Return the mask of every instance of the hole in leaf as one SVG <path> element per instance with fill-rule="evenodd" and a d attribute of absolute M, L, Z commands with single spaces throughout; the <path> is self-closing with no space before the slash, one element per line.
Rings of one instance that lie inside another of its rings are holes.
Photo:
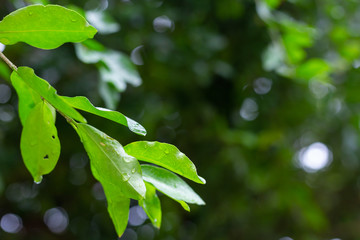
<path fill-rule="evenodd" d="M 52 135 L 52 138 L 55 139 L 55 137 L 56 136 Z"/>
<path fill-rule="evenodd" d="M 49 157 L 50 156 L 46 155 L 45 154 L 44 159 L 48 159 Z"/>

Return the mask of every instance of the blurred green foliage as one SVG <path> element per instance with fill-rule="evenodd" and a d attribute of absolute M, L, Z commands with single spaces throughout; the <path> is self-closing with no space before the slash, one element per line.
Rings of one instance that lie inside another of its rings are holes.
<path fill-rule="evenodd" d="M 360 45 L 359 4 L 356 0 L 343 1 L 257 0 L 192 1 L 132 0 L 74 1 L 45 1 L 76 6 L 87 11 L 101 11 L 120 26 L 120 31 L 96 35 L 96 40 L 106 47 L 129 55 L 137 67 L 143 82 L 139 87 L 128 86 L 122 94 L 117 109 L 141 123 L 149 132 L 145 139 L 135 135 L 111 122 L 105 122 L 86 114 L 87 119 L 124 144 L 136 140 L 157 140 L 174 144 L 191 158 L 198 167 L 199 174 L 208 180 L 205 186 L 193 186 L 208 205 L 192 207 L 191 213 L 183 211 L 177 203 L 160 196 L 164 214 L 160 231 L 153 228 L 148 220 L 141 224 L 131 222 L 122 239 L 306 239 L 357 239 L 360 234 L 358 226 L 360 181 L 359 120 L 360 97 L 359 90 Z M 104 207 L 106 203 L 98 184 L 91 176 L 87 158 L 76 136 L 63 119 L 57 119 L 62 150 L 58 166 L 40 185 L 34 185 L 22 162 L 19 149 L 21 125 L 16 112 L 17 98 L 12 88 L 10 96 L 6 81 L 9 71 L 0 63 L 0 218 L 17 221 L 11 213 L 21 217 L 23 227 L 15 234 L 0 230 L 0 239 L 81 239 L 116 239 L 111 222 Z M 99 65 L 87 65 L 77 59 L 74 46 L 67 44 L 53 51 L 43 51 L 22 44 L 6 47 L 5 52 L 15 64 L 33 67 L 39 75 L 54 84 L 61 94 L 69 96 L 84 95 L 98 106 L 105 105 L 98 91 L 100 83 Z M 0 17 L 16 9 L 34 1 L 2 1 Z M 48 228 L 52 212 L 62 216 L 66 229 Z M 130 214 L 136 215 L 136 202 L 131 202 Z M 319 160 L 326 159 L 325 164 L 315 165 Z"/>

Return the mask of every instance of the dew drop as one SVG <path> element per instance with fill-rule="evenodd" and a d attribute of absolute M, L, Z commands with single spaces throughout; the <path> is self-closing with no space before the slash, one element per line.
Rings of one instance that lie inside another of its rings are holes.
<path fill-rule="evenodd" d="M 144 145 L 144 148 L 147 149 L 148 147 L 148 145 Z"/>
<path fill-rule="evenodd" d="M 9 39 L 5 38 L 1 38 L 0 41 L 2 44 L 7 45 L 10 43 Z"/>
<path fill-rule="evenodd" d="M 28 15 L 31 16 L 33 15 L 33 12 L 29 12 Z"/>
<path fill-rule="evenodd" d="M 136 171 L 135 167 L 134 170 L 133 168 L 131 172 L 133 173 L 137 172 Z"/>
<path fill-rule="evenodd" d="M 71 23 L 72 21 L 73 23 L 78 21 L 75 19 L 71 19 Z"/>
<path fill-rule="evenodd" d="M 123 176 L 123 181 L 128 181 L 130 179 L 130 175 L 128 173 L 124 173 Z"/>
<path fill-rule="evenodd" d="M 167 149 L 164 150 L 165 154 L 169 154 L 169 150 Z"/>
<path fill-rule="evenodd" d="M 36 141 L 32 141 L 31 140 L 30 145 L 33 146 L 37 145 L 37 142 Z"/>
<path fill-rule="evenodd" d="M 40 184 L 42 182 L 43 178 L 41 175 L 40 177 L 39 177 L 36 179 L 34 181 L 35 184 Z"/>

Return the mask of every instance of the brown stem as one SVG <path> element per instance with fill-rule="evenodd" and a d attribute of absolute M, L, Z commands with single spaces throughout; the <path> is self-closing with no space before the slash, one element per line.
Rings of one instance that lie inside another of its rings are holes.
<path fill-rule="evenodd" d="M 3 61 L 14 71 L 17 71 L 17 69 L 16 65 L 15 65 L 1 52 L 0 51 L 0 56 Z"/>

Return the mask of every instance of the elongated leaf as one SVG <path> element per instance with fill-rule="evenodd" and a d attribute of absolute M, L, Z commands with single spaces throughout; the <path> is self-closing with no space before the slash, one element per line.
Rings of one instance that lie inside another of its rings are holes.
<path fill-rule="evenodd" d="M 205 184 L 206 180 L 197 175 L 196 167 L 186 155 L 179 151 L 179 149 L 174 146 L 170 144 L 157 142 L 139 141 L 128 144 L 124 147 L 125 151 L 139 160 L 144 161 L 158 165 L 166 168 L 178 174 L 198 183 Z"/>
<path fill-rule="evenodd" d="M 36 104 L 42 101 L 41 96 L 36 92 L 29 87 L 15 71 L 11 75 L 11 81 L 18 95 L 19 100 L 18 102 L 18 106 L 19 116 L 22 124 L 24 127 L 27 118 L 32 109 L 34 108 Z"/>
<path fill-rule="evenodd" d="M 126 228 L 128 221 L 129 215 L 130 199 L 128 198 L 124 198 L 112 199 L 107 197 L 108 211 L 111 218 L 115 227 L 117 233 L 120 238 L 122 234 L 123 234 Z"/>
<path fill-rule="evenodd" d="M 35 75 L 34 70 L 28 67 L 19 67 L 17 71 L 18 76 L 33 90 L 36 92 L 58 110 L 70 117 L 80 122 L 86 122 L 86 119 L 79 113 L 69 105 L 56 93 L 56 89 L 51 86 L 48 82 L 42 79 Z"/>
<path fill-rule="evenodd" d="M 158 190 L 173 199 L 179 201 L 201 205 L 204 205 L 205 203 L 191 188 L 191 187 L 175 174 L 163 168 L 158 167 L 150 165 L 141 165 L 143 177 L 145 181 L 150 183 Z"/>
<path fill-rule="evenodd" d="M 115 199 L 119 197 L 138 199 L 145 197 L 146 188 L 141 176 L 141 168 L 137 160 L 133 157 L 125 153 L 124 149 L 119 142 L 97 129 L 89 125 L 80 123 L 76 125 L 77 127 L 77 131 L 89 156 L 91 164 L 91 168 L 94 176 L 102 185 L 107 195 L 111 195 L 111 199 Z"/>
<path fill-rule="evenodd" d="M 78 96 L 76 97 L 62 97 L 63 100 L 71 106 L 77 109 L 88 112 L 113 121 L 123 125 L 129 127 L 129 129 L 135 133 L 142 135 L 146 135 L 146 130 L 139 124 L 133 120 L 123 115 L 122 113 L 103 108 L 98 107 L 94 107 L 89 100 L 85 97 Z"/>
<path fill-rule="evenodd" d="M 56 128 L 54 124 L 54 118 L 51 110 L 45 101 L 41 101 L 30 111 L 23 128 L 20 146 L 23 159 L 27 168 L 32 175 L 35 182 L 40 182 L 42 178 L 42 175 L 50 173 L 56 166 L 60 153 L 60 143 L 58 137 Z"/>
<path fill-rule="evenodd" d="M 150 184 L 145 182 L 146 190 L 146 194 L 144 199 L 139 200 L 139 204 L 144 210 L 155 227 L 160 228 L 161 224 L 161 219 L 162 215 L 161 210 L 161 205 L 160 200 L 157 195 L 155 187 Z"/>
<path fill-rule="evenodd" d="M 96 32 L 96 29 L 88 24 L 86 20 L 81 15 L 74 11 L 57 5 L 33 5 L 19 9 L 13 12 L 4 18 L 0 23 L 0 42 L 6 45 L 11 45 L 21 41 L 35 47 L 45 49 L 54 49 L 67 42 L 81 42 L 94 36 Z"/>

